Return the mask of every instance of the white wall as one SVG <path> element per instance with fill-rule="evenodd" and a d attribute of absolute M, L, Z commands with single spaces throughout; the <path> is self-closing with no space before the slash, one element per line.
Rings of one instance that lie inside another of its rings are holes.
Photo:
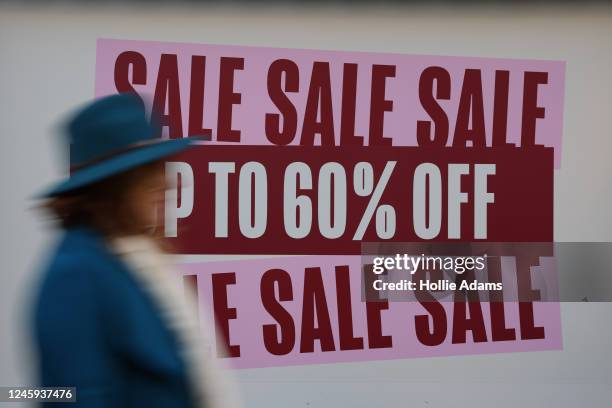
<path fill-rule="evenodd" d="M 612 9 L 526 9 L 480 10 L 474 6 L 463 9 L 356 9 L 350 12 L 329 8 L 319 10 L 219 8 L 195 9 L 110 8 L 84 9 L 66 7 L 50 9 L 0 6 L 0 177 L 2 189 L 0 201 L 0 385 L 20 385 L 29 383 L 23 329 L 25 297 L 49 238 L 27 197 L 61 175 L 63 169 L 51 129 L 64 112 L 93 96 L 95 52 L 95 39 L 100 37 L 288 47 L 567 60 L 566 108 L 562 168 L 555 173 L 555 240 L 560 241 L 612 241 L 611 184 L 612 165 L 608 157 L 612 144 L 609 120 L 612 112 Z M 602 304 L 563 304 L 564 351 L 423 359 L 398 361 L 246 370 L 238 372 L 248 406 L 284 407 L 293 406 L 420 406 L 508 406 L 605 407 L 612 403 L 612 332 L 609 316 L 612 306 Z"/>

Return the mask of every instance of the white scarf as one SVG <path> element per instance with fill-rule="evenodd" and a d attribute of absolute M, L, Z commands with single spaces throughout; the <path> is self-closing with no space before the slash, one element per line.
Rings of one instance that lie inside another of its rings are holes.
<path fill-rule="evenodd" d="M 189 383 L 196 400 L 196 406 L 200 408 L 237 408 L 241 406 L 236 389 L 229 374 L 210 353 L 211 339 L 201 335 L 202 332 L 212 337 L 214 332 L 207 316 L 198 316 L 195 298 L 192 293 L 184 290 L 182 276 L 174 269 L 168 255 L 162 252 L 151 238 L 144 236 L 118 238 L 112 241 L 111 247 L 124 261 L 136 280 L 148 294 L 161 312 L 163 320 L 177 338 L 182 356 L 187 368 Z"/>

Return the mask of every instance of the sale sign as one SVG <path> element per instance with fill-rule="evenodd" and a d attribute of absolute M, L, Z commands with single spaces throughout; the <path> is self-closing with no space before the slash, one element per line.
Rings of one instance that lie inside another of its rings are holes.
<path fill-rule="evenodd" d="M 198 146 L 166 166 L 170 180 L 182 179 L 186 184 L 181 190 L 181 200 L 170 200 L 166 214 L 166 232 L 174 246 L 186 254 L 360 254 L 362 241 L 408 242 L 425 239 L 429 240 L 552 241 L 553 165 L 553 149 L 541 148 L 522 149 L 510 148 L 497 150 L 405 147 L 345 148 L 244 146 L 239 149 L 226 146 Z"/>
<path fill-rule="evenodd" d="M 115 40 L 97 41 L 96 97 L 125 91 L 139 94 L 159 117 L 163 138 L 201 137 L 195 148 L 166 162 L 166 175 L 173 188 L 167 192 L 164 235 L 179 255 L 265 254 L 265 260 L 206 262 L 201 259 L 184 265 L 185 279 L 195 287 L 202 310 L 214 310 L 219 344 L 224 343 L 236 368 L 517 351 L 548 350 L 561 348 L 560 308 L 557 302 L 538 302 L 539 297 L 503 298 L 503 282 L 477 282 L 482 274 L 495 278 L 496 265 L 510 262 L 504 253 L 482 258 L 453 253 L 431 258 L 426 243 L 552 242 L 553 238 L 553 171 L 560 166 L 565 63 L 554 61 L 524 60 L 283 49 Z M 378 273 L 389 277 L 403 262 L 426 283 L 425 297 L 416 294 L 409 303 L 361 296 L 377 287 L 410 290 L 410 279 L 387 283 L 365 272 L 369 267 L 362 258 L 364 243 L 398 244 L 411 242 L 425 245 L 422 253 L 385 254 Z M 537 253 L 526 263 L 516 259 L 519 292 L 539 295 L 535 275 L 542 262 Z M 440 288 L 461 294 L 470 301 L 442 300 L 433 295 Z M 466 265 L 483 267 L 465 273 Z M 450 274 L 448 283 L 436 278 Z"/>
<path fill-rule="evenodd" d="M 327 51 L 296 50 L 254 47 L 224 46 L 117 40 L 98 40 L 95 91 L 97 96 L 118 92 L 135 92 L 152 95 L 154 108 L 162 114 L 165 135 L 173 138 L 198 135 L 217 142 L 245 145 L 401 146 L 505 147 L 510 146 L 532 147 L 538 145 L 554 147 L 556 165 L 560 164 L 565 67 L 564 62 Z"/>
<path fill-rule="evenodd" d="M 242 368 L 441 356 L 560 349 L 562 344 L 559 302 L 472 302 L 447 300 L 438 302 L 411 302 L 361 301 L 361 263 L 359 257 L 332 256 L 298 256 L 292 257 L 238 261 L 191 263 L 184 265 L 185 280 L 196 287 L 200 303 L 216 314 L 220 340 L 226 342 L 232 366 Z"/>

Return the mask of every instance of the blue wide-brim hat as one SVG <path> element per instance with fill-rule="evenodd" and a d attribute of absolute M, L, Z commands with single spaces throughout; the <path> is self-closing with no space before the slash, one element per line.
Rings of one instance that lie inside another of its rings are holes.
<path fill-rule="evenodd" d="M 192 145 L 197 138 L 183 138 L 168 140 L 160 138 L 160 129 L 154 114 L 151 121 L 147 120 L 144 104 L 141 98 L 132 93 L 124 93 L 105 97 L 97 100 L 84 107 L 67 123 L 66 135 L 70 144 L 70 177 L 44 192 L 40 197 L 48 198 L 69 193 L 130 169 L 149 163 L 180 152 Z"/>

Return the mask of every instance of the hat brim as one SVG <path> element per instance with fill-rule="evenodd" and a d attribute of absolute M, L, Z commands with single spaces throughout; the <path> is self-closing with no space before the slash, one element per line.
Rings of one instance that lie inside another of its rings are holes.
<path fill-rule="evenodd" d="M 38 196 L 40 198 L 49 198 L 70 192 L 139 166 L 156 161 L 163 158 L 183 151 L 191 146 L 199 138 L 181 138 L 179 139 L 167 140 L 161 141 L 152 145 L 146 146 L 124 153 L 74 172 L 68 179 L 55 185 Z"/>

